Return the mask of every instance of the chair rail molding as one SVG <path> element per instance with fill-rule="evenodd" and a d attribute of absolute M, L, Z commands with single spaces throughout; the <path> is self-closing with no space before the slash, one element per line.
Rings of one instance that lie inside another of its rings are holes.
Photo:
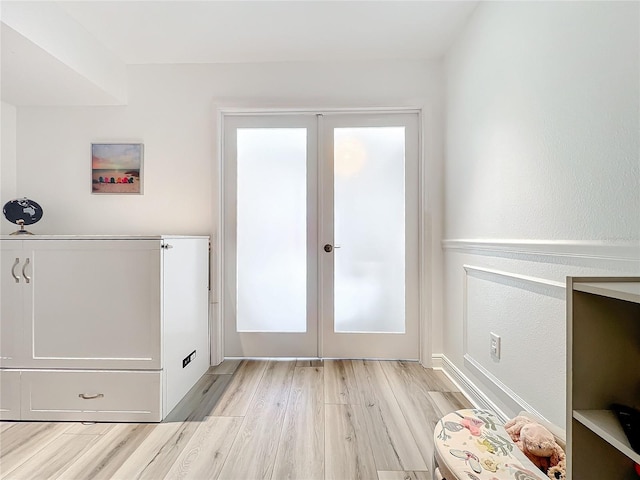
<path fill-rule="evenodd" d="M 628 261 L 640 262 L 640 241 L 593 241 L 571 240 L 540 240 L 518 239 L 514 240 L 500 239 L 444 239 L 441 243 L 444 251 L 458 251 L 477 254 L 522 255 L 528 255 L 601 259 L 603 260 Z"/>

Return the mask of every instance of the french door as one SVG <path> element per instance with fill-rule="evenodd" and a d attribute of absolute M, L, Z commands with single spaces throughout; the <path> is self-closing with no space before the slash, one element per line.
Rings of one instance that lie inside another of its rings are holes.
<path fill-rule="evenodd" d="M 418 113 L 348 114 L 225 115 L 223 122 L 223 305 L 225 357 L 278 357 L 377 358 L 417 359 L 419 354 L 419 268 L 418 256 L 419 144 L 419 122 Z"/>

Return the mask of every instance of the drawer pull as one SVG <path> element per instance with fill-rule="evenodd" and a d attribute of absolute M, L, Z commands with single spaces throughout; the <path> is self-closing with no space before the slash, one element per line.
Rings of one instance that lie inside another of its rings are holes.
<path fill-rule="evenodd" d="M 16 275 L 15 270 L 16 266 L 18 266 L 20 262 L 20 258 L 16 258 L 11 270 L 12 277 L 13 277 L 16 283 L 19 283 L 20 279 L 21 278 Z"/>
<path fill-rule="evenodd" d="M 30 262 L 30 260 L 28 257 L 25 261 L 25 262 L 22 269 L 22 274 L 27 284 L 30 283 L 31 277 L 27 276 L 26 271 L 26 269 Z"/>
<path fill-rule="evenodd" d="M 95 399 L 104 397 L 104 394 L 101 393 L 88 395 L 83 393 L 79 394 L 79 397 L 86 400 Z"/>

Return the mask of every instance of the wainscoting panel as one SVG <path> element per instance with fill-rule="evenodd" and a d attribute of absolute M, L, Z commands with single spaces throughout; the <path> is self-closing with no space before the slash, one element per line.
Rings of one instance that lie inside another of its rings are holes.
<path fill-rule="evenodd" d="M 465 364 L 478 376 L 497 387 L 506 403 L 512 403 L 512 407 L 519 405 L 528 410 L 535 410 L 531 405 L 543 402 L 548 395 L 547 388 L 557 392 L 565 392 L 565 359 L 566 331 L 564 323 L 565 288 L 561 282 L 464 264 L 465 277 L 463 319 Z M 490 355 L 490 332 L 500 335 L 501 345 L 500 360 Z M 512 379 L 509 387 L 499 380 L 501 378 Z M 541 388 L 541 381 L 544 377 L 544 388 Z"/>
<path fill-rule="evenodd" d="M 517 240 L 449 239 L 442 242 L 445 264 L 443 339 L 442 357 L 434 351 L 434 365 L 441 366 L 479 405 L 492 408 L 509 417 L 523 410 L 531 411 L 564 428 L 566 377 L 566 298 L 565 285 L 567 276 L 640 276 L 640 244 L 636 242 Z M 501 359 L 494 359 L 490 353 L 490 332 L 501 336 Z"/>

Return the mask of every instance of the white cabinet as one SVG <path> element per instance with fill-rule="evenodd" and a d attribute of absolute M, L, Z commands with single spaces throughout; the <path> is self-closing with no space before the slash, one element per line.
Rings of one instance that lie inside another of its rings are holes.
<path fill-rule="evenodd" d="M 9 242 L 1 241 L 0 250 L 0 367 L 13 365 L 18 363 L 23 343 L 23 313 L 24 309 L 23 300 L 24 289 L 30 290 L 30 286 L 22 281 L 21 265 L 22 261 L 22 242 L 13 241 Z M 26 271 L 27 265 L 23 265 Z"/>
<path fill-rule="evenodd" d="M 2 314 L 3 338 L 5 325 L 19 342 L 20 348 L 13 347 L 9 358 L 3 353 L 0 366 L 28 368 L 98 368 L 135 369 L 160 368 L 161 263 L 162 255 L 159 240 L 111 240 L 35 239 L 31 240 L 3 240 L 2 250 L 8 247 L 11 267 L 17 263 L 17 267 L 7 271 L 13 295 L 6 295 L 2 290 L 2 304 L 8 306 L 7 317 Z"/>
<path fill-rule="evenodd" d="M 17 371 L 9 371 L 0 369 L 0 420 L 20 419 L 21 411 L 21 404 L 20 381 L 21 372 Z"/>
<path fill-rule="evenodd" d="M 640 454 L 632 449 L 615 415 L 610 409 L 611 404 L 619 403 L 640 409 L 640 278 L 583 278 L 569 277 L 567 283 L 568 358 L 567 373 L 567 438 L 568 478 L 584 480 L 609 478 L 614 479 L 635 479 L 634 462 L 640 463 Z"/>
<path fill-rule="evenodd" d="M 152 422 L 160 420 L 159 414 L 162 410 L 161 372 L 152 371 L 38 370 L 22 370 L 20 382 L 22 397 L 26 400 L 23 404 L 23 419 L 36 420 L 59 420 Z"/>
<path fill-rule="evenodd" d="M 208 238 L 176 236 L 136 237 L 37 237 L 3 238 L 1 249 L 2 288 L 0 306 L 1 370 L 3 393 L 0 399 L 0 419 L 51 420 L 161 421 L 209 367 L 208 302 Z M 17 417 L 15 401 L 21 405 Z M 16 383 L 20 392 L 16 401 Z"/>

